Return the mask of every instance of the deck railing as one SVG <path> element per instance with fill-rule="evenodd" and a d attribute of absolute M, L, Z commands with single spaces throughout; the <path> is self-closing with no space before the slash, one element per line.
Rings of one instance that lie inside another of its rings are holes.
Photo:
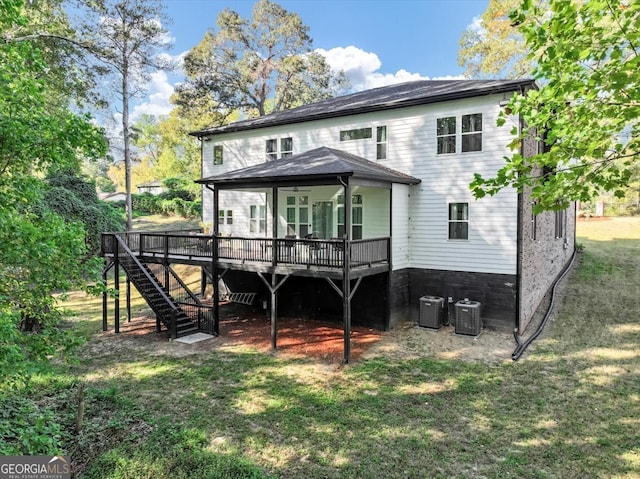
<path fill-rule="evenodd" d="M 137 232 L 117 233 L 126 241 L 133 252 L 141 256 L 162 257 L 178 259 L 202 260 L 213 257 L 213 252 L 217 242 L 218 260 L 222 262 L 252 262 L 269 263 L 273 265 L 296 265 L 309 268 L 314 267 L 334 269 L 342 269 L 345 263 L 345 251 L 349 252 L 349 263 L 352 268 L 388 262 L 390 255 L 390 237 L 346 241 L 341 239 L 323 240 L 319 239 L 271 238 L 218 237 L 192 232 Z M 105 233 L 102 237 L 102 254 L 112 255 L 115 247 L 114 240 L 115 233 Z"/>

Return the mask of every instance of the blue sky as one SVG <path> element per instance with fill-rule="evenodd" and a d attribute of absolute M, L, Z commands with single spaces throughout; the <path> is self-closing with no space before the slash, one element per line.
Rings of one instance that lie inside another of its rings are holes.
<path fill-rule="evenodd" d="M 289 11 L 298 13 L 307 26 L 315 48 L 325 55 L 333 69 L 343 69 L 350 78 L 354 89 L 360 90 L 413 79 L 428 78 L 459 77 L 464 70 L 456 64 L 460 35 L 488 7 L 488 0 L 279 0 L 279 4 Z M 226 7 L 236 11 L 244 18 L 250 17 L 254 0 L 164 0 L 172 23 L 167 26 L 174 40 L 173 56 L 184 54 L 201 40 L 208 27 L 213 27 L 219 12 Z M 167 113 L 170 108 L 168 100 L 176 81 L 180 81 L 180 74 L 168 76 L 159 72 L 150 84 L 147 97 L 134 109 L 134 116 L 143 112 L 158 114 Z"/>

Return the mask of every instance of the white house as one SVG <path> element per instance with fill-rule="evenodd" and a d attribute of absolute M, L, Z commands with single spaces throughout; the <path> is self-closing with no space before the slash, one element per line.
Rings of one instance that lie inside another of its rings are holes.
<path fill-rule="evenodd" d="M 289 239 L 294 248 L 314 246 L 312 237 L 329 242 L 320 246 L 338 251 L 347 244 L 352 266 L 358 254 L 388 245 L 389 255 L 385 268 L 376 269 L 376 261 L 369 261 L 366 273 L 353 273 L 329 279 L 313 268 L 271 269 L 272 279 L 259 275 L 244 261 L 219 266 L 231 291 L 264 290 L 276 303 L 275 289 L 279 296 L 278 311 L 315 315 L 349 315 L 354 321 L 386 329 L 405 319 L 416 319 L 421 296 L 441 296 L 449 306 L 463 298 L 480 302 L 483 327 L 503 330 L 524 329 L 553 282 L 573 255 L 575 238 L 575 209 L 533 215 L 529 193 L 506 189 L 493 196 L 475 200 L 468 188 L 475 172 L 489 177 L 505 164 L 512 127 L 521 127 L 520 118 L 513 116 L 501 128 L 495 125 L 506 98 L 535 87 L 533 80 L 448 80 L 444 81 L 417 81 L 360 92 L 273 114 L 194 132 L 202 147 L 203 218 L 222 237 L 240 238 Z M 540 145 L 533 138 L 522 143 L 522 154 L 532 155 Z M 365 242 L 374 239 L 389 240 L 383 245 Z M 297 281 L 283 281 L 292 274 Z M 303 260 L 291 262 L 303 267 Z"/>
<path fill-rule="evenodd" d="M 155 180 L 149 182 L 143 183 L 136 185 L 137 191 L 138 189 L 138 194 L 142 194 L 147 193 L 154 195 L 158 195 L 166 191 L 166 188 L 161 180 Z"/>

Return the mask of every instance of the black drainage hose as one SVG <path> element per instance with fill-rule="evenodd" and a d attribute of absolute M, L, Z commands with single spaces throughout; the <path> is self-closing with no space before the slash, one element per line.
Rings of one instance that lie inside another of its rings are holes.
<path fill-rule="evenodd" d="M 570 270 L 574 262 L 577 255 L 577 250 L 574 250 L 574 252 L 569 263 L 562 272 L 560 276 L 555 280 L 552 287 L 550 303 L 543 319 L 533 334 L 525 341 L 521 343 L 518 333 L 518 329 L 514 329 L 514 336 L 517 346 L 512 355 L 512 360 L 515 361 L 519 360 L 522 355 L 528 347 L 542 332 L 551 314 L 554 305 L 556 288 L 557 286 Z"/>

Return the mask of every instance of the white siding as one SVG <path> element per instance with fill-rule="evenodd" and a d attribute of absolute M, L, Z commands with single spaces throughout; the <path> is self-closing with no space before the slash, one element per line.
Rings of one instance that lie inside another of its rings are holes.
<path fill-rule="evenodd" d="M 217 135 L 203 145 L 203 175 L 209 176 L 265 161 L 265 141 L 272 138 L 293 137 L 293 154 L 324 146 L 339 149 L 376 161 L 376 126 L 387 125 L 387 160 L 379 160 L 381 164 L 421 179 L 423 183 L 408 188 L 411 196 L 405 212 L 401 211 L 403 188 L 397 185 L 394 189 L 393 218 L 394 266 L 511 274 L 516 273 L 517 196 L 513 190 L 505 190 L 495 196 L 474 201 L 468 186 L 475 172 L 490 176 L 503 166 L 513 121 L 500 128 L 495 125 L 502 94 L 406 108 L 262 129 L 252 131 Z M 447 116 L 457 116 L 458 152 L 460 147 L 461 114 L 483 113 L 483 151 L 477 152 L 437 155 L 436 119 Z M 365 237 L 388 235 L 383 219 L 388 217 L 388 191 L 367 189 L 365 203 Z M 448 202 L 469 202 L 469 239 L 465 241 L 448 241 Z M 340 130 L 372 127 L 372 139 L 339 141 Z M 223 144 L 224 164 L 212 166 L 213 144 Z M 205 189 L 203 208 L 205 221 L 211 214 L 208 197 Z M 238 206 L 238 199 L 228 199 Z M 405 217 L 410 218 L 405 228 Z"/>
<path fill-rule="evenodd" d="M 410 198 L 408 186 L 396 184 L 392 190 L 392 226 L 393 230 L 392 243 L 392 262 L 393 270 L 397 270 L 407 268 L 412 266 L 410 262 L 409 231 L 409 219 L 408 215 Z"/>

